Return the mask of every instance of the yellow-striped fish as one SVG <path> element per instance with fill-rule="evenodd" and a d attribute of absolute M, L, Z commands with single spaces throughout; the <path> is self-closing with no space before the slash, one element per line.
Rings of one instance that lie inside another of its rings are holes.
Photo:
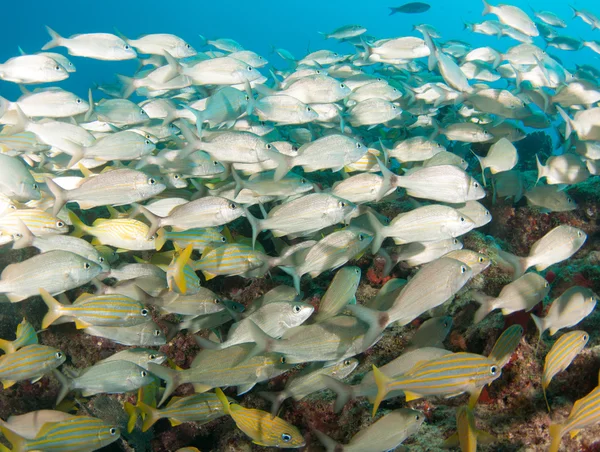
<path fill-rule="evenodd" d="M 214 247 L 227 242 L 226 238 L 215 228 L 195 228 L 182 231 L 166 231 L 163 227 L 157 231 L 157 237 L 155 241 L 156 250 L 159 251 L 164 245 L 166 241 L 171 241 L 178 246 L 184 248 L 191 244 L 194 249 L 202 253 L 207 247 L 214 248 Z"/>
<path fill-rule="evenodd" d="M 478 442 L 485 444 L 489 444 L 495 441 L 496 437 L 476 428 L 473 409 L 466 405 L 458 408 L 456 414 L 457 432 L 449 437 L 444 443 L 444 447 L 451 448 L 460 446 L 462 452 L 476 452 Z"/>
<path fill-rule="evenodd" d="M 11 150 L 25 152 L 41 152 L 50 149 L 50 146 L 41 143 L 36 135 L 31 132 L 21 132 L 9 135 L 0 134 L 0 151 L 4 153 Z"/>
<path fill-rule="evenodd" d="M 199 425 L 226 415 L 223 405 L 217 396 L 213 393 L 201 393 L 186 397 L 173 397 L 165 408 L 161 409 L 154 408 L 143 402 L 138 402 L 136 407 L 129 403 L 125 403 L 125 409 L 127 413 L 135 415 L 135 410 L 145 414 L 142 430 L 144 432 L 151 428 L 159 419 L 168 418 L 172 426 L 176 426 L 186 422 L 197 422 Z"/>
<path fill-rule="evenodd" d="M 149 311 L 138 301 L 128 297 L 116 294 L 106 295 L 97 295 L 83 294 L 71 305 L 62 305 L 45 290 L 40 288 L 40 293 L 49 310 L 42 322 L 42 328 L 46 328 L 62 317 L 67 317 L 75 322 L 77 329 L 87 328 L 91 326 L 132 326 L 146 322 L 149 317 Z"/>
<path fill-rule="evenodd" d="M 305 440 L 297 428 L 278 417 L 272 418 L 268 412 L 256 409 L 249 409 L 241 406 L 235 403 L 231 403 L 220 389 L 216 388 L 215 392 L 222 404 L 225 414 L 229 414 L 235 422 L 238 428 L 251 438 L 255 444 L 266 447 L 295 448 L 303 447 L 305 444 Z"/>
<path fill-rule="evenodd" d="M 24 347 L 13 353 L 0 356 L 0 379 L 5 389 L 22 380 L 39 380 L 47 373 L 64 363 L 66 359 L 65 355 L 60 351 L 52 347 L 37 344 L 33 344 Z"/>
<path fill-rule="evenodd" d="M 377 412 L 379 405 L 387 393 L 394 390 L 403 390 L 407 401 L 431 395 L 440 396 L 449 396 L 461 394 L 468 391 L 471 395 L 469 405 L 474 407 L 481 388 L 498 378 L 501 374 L 501 369 L 496 362 L 486 357 L 472 353 L 458 352 L 428 361 L 416 366 L 409 372 L 395 379 L 391 379 L 381 372 L 377 367 L 373 366 L 374 377 L 378 388 L 378 392 L 374 402 L 373 415 Z"/>
<path fill-rule="evenodd" d="M 579 432 L 583 428 L 594 425 L 600 422 L 600 386 L 598 386 L 587 395 L 575 402 L 567 420 L 561 424 L 551 424 L 549 428 L 550 430 L 551 444 L 548 452 L 558 452 L 562 437 L 569 431 L 571 438 L 575 437 Z"/>
<path fill-rule="evenodd" d="M 523 335 L 523 327 L 517 324 L 515 324 L 506 329 L 497 340 L 493 348 L 488 357 L 490 359 L 496 362 L 500 368 L 503 368 L 508 362 L 518 346 Z"/>
<path fill-rule="evenodd" d="M 542 386 L 545 400 L 547 405 L 548 411 L 550 411 L 550 407 L 547 399 L 546 390 L 552 379 L 555 375 L 566 369 L 585 346 L 589 339 L 589 335 L 584 331 L 572 331 L 562 335 L 554 344 L 546 356 L 545 361 L 542 378 Z"/>
<path fill-rule="evenodd" d="M 372 148 L 368 148 L 368 151 L 358 160 L 345 166 L 343 170 L 347 173 L 356 172 L 375 172 L 380 171 L 378 162 L 376 157 L 383 159 L 384 157 L 382 152 L 377 149 Z"/>
<path fill-rule="evenodd" d="M 189 295 L 182 295 L 174 293 L 169 293 L 159 298 L 153 298 L 148 301 L 159 308 L 164 313 L 171 313 L 192 316 L 208 315 L 222 311 L 226 309 L 222 299 L 212 291 L 204 287 L 200 287 L 196 293 Z"/>
<path fill-rule="evenodd" d="M 63 234 L 68 232 L 68 227 L 64 221 L 40 209 L 20 209 L 13 210 L 0 217 L 0 232 L 9 235 L 15 235 L 21 233 L 22 223 L 36 236 L 52 234 Z"/>
<path fill-rule="evenodd" d="M 197 292 L 200 288 L 200 281 L 192 267 L 188 264 L 193 250 L 192 244 L 188 244 L 186 248 L 182 250 L 176 247 L 176 253 L 173 255 L 172 260 L 166 271 L 168 287 L 171 291 L 185 295 L 188 293 L 192 294 Z"/>
<path fill-rule="evenodd" d="M 247 276 L 263 276 L 259 273 L 268 266 L 264 254 L 257 250 L 253 250 L 252 246 L 236 243 L 224 245 L 204 253 L 201 259 L 193 264 L 194 270 L 203 272 L 207 280 L 211 279 L 218 275 L 224 275 L 229 276 L 238 275 Z"/>
<path fill-rule="evenodd" d="M 69 217 L 74 227 L 73 235 L 77 237 L 81 237 L 85 235 L 89 235 L 93 236 L 92 245 L 109 245 L 117 248 L 117 252 L 126 251 L 132 251 L 155 250 L 155 237 L 151 236 L 147 238 L 149 229 L 147 225 L 139 221 L 132 219 L 107 219 L 99 218 L 94 221 L 93 226 L 86 226 L 73 212 L 69 212 Z"/>
<path fill-rule="evenodd" d="M 6 354 L 15 352 L 19 349 L 28 345 L 37 344 L 38 340 L 37 333 L 31 324 L 24 318 L 21 323 L 18 325 L 16 333 L 16 340 L 11 341 L 0 339 L 0 347 Z"/>
<path fill-rule="evenodd" d="M 0 452 L 17 451 L 73 452 L 97 450 L 119 439 L 120 435 L 119 429 L 97 418 L 85 416 L 75 416 L 63 421 L 46 423 L 42 428 L 35 439 L 29 440 L 22 437 L 4 427 L 0 427 L 7 440 L 12 444 L 12 450 L 0 445 Z"/>

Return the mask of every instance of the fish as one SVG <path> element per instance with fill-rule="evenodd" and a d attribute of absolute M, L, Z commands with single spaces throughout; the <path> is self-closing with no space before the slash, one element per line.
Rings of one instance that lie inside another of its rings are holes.
<path fill-rule="evenodd" d="M 327 290 L 321 299 L 319 305 L 318 312 L 314 319 L 317 323 L 337 315 L 348 304 L 356 304 L 356 291 L 360 282 L 362 272 L 359 267 L 349 266 L 340 269 L 333 278 Z"/>
<path fill-rule="evenodd" d="M 382 452 L 395 449 L 407 438 L 417 433 L 425 418 L 422 412 L 407 408 L 402 408 L 391 412 L 383 416 L 370 426 L 362 430 L 352 438 L 348 444 L 342 445 L 318 430 L 314 431 L 319 440 L 326 447 L 327 451 L 359 451 L 368 449 L 373 451 Z"/>
<path fill-rule="evenodd" d="M 491 146 L 486 157 L 480 157 L 475 154 L 481 166 L 482 173 L 482 177 L 485 187 L 486 183 L 484 174 L 486 168 L 489 168 L 492 174 L 511 170 L 518 164 L 518 157 L 517 150 L 511 142 L 505 138 L 502 138 Z"/>
<path fill-rule="evenodd" d="M 144 348 L 131 348 L 120 351 L 98 362 L 120 361 L 121 360 L 131 362 L 143 368 L 147 369 L 149 363 L 161 364 L 167 360 L 167 355 L 164 353 L 156 350 Z"/>
<path fill-rule="evenodd" d="M 411 339 L 405 350 L 408 351 L 428 347 L 443 348 L 443 342 L 449 333 L 452 327 L 453 321 L 451 316 L 441 316 L 439 317 L 432 317 L 421 324 Z"/>
<path fill-rule="evenodd" d="M 0 193 L 15 201 L 21 201 L 19 202 L 41 199 L 40 187 L 24 164 L 22 160 L 17 157 L 12 157 L 4 154 L 0 154 L 0 162 L 1 166 L 0 175 Z"/>
<path fill-rule="evenodd" d="M 390 7 L 390 15 L 398 13 L 416 14 L 425 12 L 430 9 L 430 5 L 426 3 L 418 2 L 411 2 L 405 4 L 398 7 Z"/>
<path fill-rule="evenodd" d="M 82 330 L 88 335 L 106 338 L 116 343 L 129 346 L 158 346 L 165 345 L 167 341 L 164 333 L 158 325 L 150 319 L 147 322 L 128 327 L 112 327 L 90 326 Z"/>
<path fill-rule="evenodd" d="M 586 345 L 589 339 L 589 335 L 584 331 L 572 331 L 564 334 L 555 342 L 550 350 L 546 355 L 542 377 L 542 387 L 548 411 L 551 412 L 546 393 L 547 388 L 555 375 L 565 370 Z"/>
<path fill-rule="evenodd" d="M 549 330 L 551 336 L 561 329 L 570 327 L 576 325 L 593 312 L 597 301 L 597 296 L 592 290 L 586 287 L 574 286 L 569 288 L 553 301 L 545 317 L 539 317 L 532 313 L 531 316 L 539 332 L 540 339 L 545 331 Z"/>
<path fill-rule="evenodd" d="M 20 381 L 27 380 L 39 381 L 46 373 L 49 373 L 64 363 L 66 359 L 65 353 L 55 348 L 38 344 L 31 344 L 21 348 L 13 353 L 10 353 L 0 356 L 0 380 L 4 388 L 7 389 Z"/>
<path fill-rule="evenodd" d="M 544 166 L 536 155 L 536 160 L 538 171 L 538 180 L 546 178 L 546 184 L 573 184 L 584 181 L 589 178 L 590 174 L 587 168 L 580 157 L 574 154 L 564 154 L 557 156 L 553 156 L 548 159 Z"/>
<path fill-rule="evenodd" d="M 118 440 L 121 436 L 120 429 L 97 418 L 89 416 L 72 416 L 64 420 L 56 422 L 47 422 L 41 429 L 36 437 L 32 439 L 25 438 L 0 425 L 0 429 L 12 446 L 12 450 L 59 450 L 67 452 L 75 452 L 83 449 L 94 450 L 108 445 Z"/>
<path fill-rule="evenodd" d="M 477 302 L 481 305 L 475 314 L 474 322 L 478 323 L 484 319 L 487 315 L 496 309 L 501 309 L 504 316 L 523 310 L 530 311 L 538 303 L 544 299 L 550 290 L 550 284 L 541 276 L 536 273 L 530 272 L 523 275 L 514 281 L 504 286 L 497 297 L 493 297 L 480 293 L 474 293 L 473 296 Z"/>
<path fill-rule="evenodd" d="M 57 370 L 54 370 L 53 375 L 58 379 L 61 384 L 61 388 L 57 398 L 57 405 L 61 402 L 70 391 L 79 390 L 84 397 L 88 397 L 95 394 L 106 393 L 111 394 L 128 392 L 136 390 L 153 382 L 155 377 L 147 370 L 130 361 L 120 360 L 97 363 L 92 366 L 85 369 L 78 375 L 71 378 L 67 377 Z"/>
<path fill-rule="evenodd" d="M 80 286 L 90 281 L 103 271 L 101 265 L 69 251 L 55 250 L 34 256 L 21 262 L 8 265 L 0 275 L 0 293 L 4 293 L 11 302 L 20 302 L 32 296 L 39 294 L 39 288 L 43 288 L 52 295 L 56 295 Z M 58 279 L 57 275 L 62 275 Z"/>
<path fill-rule="evenodd" d="M 510 360 L 514 352 L 518 346 L 523 335 L 524 330 L 521 325 L 515 324 L 507 328 L 497 339 L 492 350 L 488 356 L 491 359 L 497 362 L 502 369 Z"/>
<path fill-rule="evenodd" d="M 14 353 L 21 348 L 30 345 L 39 343 L 36 331 L 30 323 L 24 318 L 22 321 L 17 327 L 15 340 L 11 341 L 4 339 L 0 339 L 0 348 L 6 354 Z"/>
<path fill-rule="evenodd" d="M 83 329 L 93 325 L 100 326 L 132 326 L 146 322 L 150 312 L 138 301 L 127 297 L 111 295 L 95 295 L 83 294 L 71 305 L 62 305 L 44 289 L 40 288 L 40 294 L 49 309 L 42 322 L 42 328 L 45 329 L 58 320 L 64 318 L 72 319 L 76 325 L 77 329 Z"/>
<path fill-rule="evenodd" d="M 151 428 L 157 421 L 163 418 L 168 418 L 172 426 L 176 426 L 186 422 L 194 422 L 198 425 L 206 423 L 226 415 L 223 405 L 219 398 L 213 393 L 202 393 L 184 397 L 173 397 L 169 403 L 165 408 L 158 409 L 139 401 L 135 407 L 128 402 L 126 402 L 124 407 L 126 411 L 137 418 L 136 411 L 146 416 L 143 420 L 142 431 L 144 432 Z"/>
<path fill-rule="evenodd" d="M 488 444 L 492 443 L 497 439 L 492 435 L 478 429 L 475 424 L 475 419 L 473 410 L 468 406 L 461 406 L 456 411 L 457 432 L 444 441 L 444 448 L 450 448 L 460 446 L 462 451 L 477 451 L 477 443 Z"/>
<path fill-rule="evenodd" d="M 449 253 L 450 251 L 462 249 L 463 245 L 458 239 L 443 239 L 443 240 L 427 242 L 414 242 L 394 248 L 392 255 L 392 262 L 394 265 L 401 262 L 403 266 L 414 267 L 431 262 Z"/>
<path fill-rule="evenodd" d="M 403 390 L 407 401 L 421 398 L 428 395 L 455 395 L 468 392 L 479 397 L 479 389 L 492 382 L 501 375 L 502 371 L 492 359 L 471 353 L 459 352 L 428 361 L 416 366 L 409 372 L 392 380 L 384 374 L 374 365 L 373 372 L 378 389 L 378 393 L 373 405 L 373 416 L 377 411 L 380 403 L 385 395 L 392 390 L 399 389 Z M 471 407 L 476 403 L 477 399 L 472 397 L 469 403 Z"/>
<path fill-rule="evenodd" d="M 573 199 L 556 185 L 538 185 L 527 191 L 525 194 L 528 204 L 540 208 L 541 211 L 545 213 L 554 212 L 565 212 L 574 210 L 578 207 Z"/>
<path fill-rule="evenodd" d="M 33 84 L 60 81 L 67 79 L 69 75 L 65 69 L 53 59 L 47 56 L 41 55 L 21 55 L 11 58 L 0 65 L 0 79 L 11 82 L 23 84 Z"/>
<path fill-rule="evenodd" d="M 70 55 L 91 58 L 99 60 L 114 61 L 129 60 L 137 57 L 137 53 L 127 43 L 117 36 L 105 33 L 95 33 L 75 35 L 69 38 L 62 37 L 48 26 L 46 28 L 52 40 L 42 46 L 42 50 L 47 50 L 58 47 L 65 47 Z"/>
<path fill-rule="evenodd" d="M 278 417 L 272 419 L 269 413 L 261 410 L 245 408 L 235 403 L 230 403 L 219 387 L 215 392 L 223 406 L 223 411 L 232 417 L 238 427 L 258 445 L 267 447 L 292 448 L 297 448 L 305 445 L 305 440 L 297 428 Z"/>

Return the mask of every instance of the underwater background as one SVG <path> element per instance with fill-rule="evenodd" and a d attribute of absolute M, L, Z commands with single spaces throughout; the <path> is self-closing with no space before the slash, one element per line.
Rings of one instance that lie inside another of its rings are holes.
<path fill-rule="evenodd" d="M 519 42 L 505 37 L 486 36 L 465 30 L 464 23 L 482 22 L 482 1 L 427 1 L 431 8 L 422 14 L 389 14 L 390 2 L 329 0 L 279 1 L 125 1 L 6 2 L 2 7 L 3 18 L 0 63 L 18 55 L 20 48 L 27 53 L 38 52 L 49 39 L 45 24 L 66 37 L 79 33 L 118 32 L 131 39 L 150 33 L 173 33 L 202 52 L 201 35 L 206 39 L 231 38 L 270 61 L 266 69 L 285 70 L 289 64 L 271 51 L 273 46 L 288 50 L 298 59 L 315 50 L 325 49 L 355 55 L 355 46 L 319 35 L 346 24 L 360 24 L 376 39 L 422 35 L 412 27 L 424 23 L 436 27 L 443 40 L 461 40 L 475 47 L 490 46 L 502 53 Z M 524 337 L 500 378 L 481 393 L 476 416 L 478 428 L 495 435 L 495 443 L 478 445 L 482 451 L 547 451 L 549 424 L 566 420 L 574 402 L 595 389 L 600 368 L 600 313 L 596 311 L 574 328 L 589 332 L 588 346 L 565 372 L 555 378 L 550 391 L 553 411 L 548 413 L 539 385 L 545 356 L 557 337 L 546 336 L 538 345 L 538 333 L 528 313 L 520 312 L 505 317 L 497 312 L 476 325 L 472 317 L 478 306 L 464 290 L 448 305 L 445 315 L 452 316 L 452 328 L 444 342 L 446 349 L 489 355 L 500 334 L 510 325 L 522 325 Z M 591 176 L 588 180 L 568 187 L 568 194 L 578 204 L 576 211 L 544 213 L 524 201 L 492 200 L 489 183 L 482 204 L 490 211 L 494 221 L 461 237 L 464 248 L 488 255 L 494 264 L 499 247 L 518 256 L 527 256 L 533 244 L 556 226 L 567 224 L 585 231 L 588 239 L 580 252 L 540 273 L 551 285 L 550 294 L 531 311 L 541 316 L 548 304 L 574 284 L 600 294 L 600 197 L 598 176 Z M 139 427 L 126 434 L 127 415 L 122 409 L 124 401 L 134 402 L 132 395 L 98 395 L 88 399 L 70 396 L 68 402 L 78 407 L 78 414 L 92 415 L 121 426 L 122 439 L 99 450 L 108 451 L 174 451 L 190 445 L 204 451 L 243 451 L 274 450 L 252 443 L 227 416 L 203 425 L 190 422 L 173 427 L 165 418 L 145 433 Z M 365 398 L 351 400 L 340 413 L 334 413 L 334 391 L 316 393 L 300 401 L 287 401 L 282 411 L 284 419 L 300 429 L 308 443 L 299 450 L 325 451 L 312 429 L 322 430 L 342 445 L 372 423 L 371 404 Z M 424 413 L 427 421 L 396 450 L 442 451 L 444 442 L 456 429 L 455 410 L 466 401 L 462 399 L 420 399 L 409 406 Z M 75 367 L 85 368 L 125 348 L 108 340 L 85 335 L 70 325 L 58 325 L 39 334 L 40 342 L 63 350 Z M 519 153 L 518 170 L 531 187 L 536 181 L 536 154 L 546 158 L 564 153 L 561 116 L 556 115 L 550 128 L 542 130 L 524 127 L 526 138 L 514 144 Z M 114 74 L 133 75 L 138 67 L 137 61 L 107 61 L 70 57 L 78 69 L 67 80 L 51 83 L 87 99 L 88 88 L 114 82 Z M 45 378 L 37 383 L 23 382 L 9 389 L 0 389 L 0 418 L 53 407 L 60 386 L 54 379 Z M 406 348 L 421 322 L 417 319 L 406 326 L 390 325 L 381 341 L 357 356 L 360 365 L 345 381 L 356 385 L 374 364 L 380 366 L 397 357 Z M 206 282 L 206 287 L 245 306 L 279 284 L 291 285 L 291 279 L 279 270 L 263 278 L 221 277 Z M 513 1 L 509 2 L 531 15 L 531 9 L 552 11 L 568 22 L 564 34 L 586 41 L 600 40 L 600 31 L 573 17 L 570 5 L 600 14 L 597 1 Z M 0 338 L 12 339 L 21 319 L 25 318 L 39 330 L 47 308 L 39 298 L 20 303 L 0 303 Z M 382 275 L 382 263 L 368 253 L 351 262 L 363 270 L 356 296 L 358 305 L 372 300 L 390 277 Z M 159 349 L 179 366 L 187 369 L 200 349 L 190 334 L 180 334 Z M 242 397 L 226 392 L 243 406 L 269 411 L 270 403 L 259 396 L 258 391 L 282 391 L 289 373 L 262 383 Z M 559 58 L 563 66 L 575 73 L 576 65 L 587 64 L 600 70 L 600 55 L 585 47 L 574 52 L 550 48 L 548 53 Z M 493 265 L 468 288 L 495 295 L 513 279 L 503 269 Z M 582 431 L 575 440 L 564 437 L 562 450 L 600 451 L 600 425 Z M 306 302 L 316 307 L 336 273 L 327 271 L 302 286 Z M 449 146 L 469 162 L 469 173 L 481 181 L 480 165 L 471 150 L 483 156 L 489 147 L 479 143 L 467 148 Z M 415 207 L 405 198 L 379 202 L 377 212 L 392 218 Z M 27 259 L 36 254 L 32 248 L 12 250 L 6 245 L 0 248 L 0 267 Z M 0 96 L 14 101 L 22 94 L 17 84 L 0 80 Z M 251 237 L 250 225 L 242 219 L 228 225 L 234 236 Z M 327 188 L 340 178 L 333 173 L 323 171 L 308 177 Z M 108 214 L 105 207 L 95 207 L 80 216 L 88 224 Z M 407 406 L 403 399 L 383 402 L 382 409 L 389 410 Z M 414 277 L 414 269 L 394 268 L 393 278 Z M 183 387 L 176 395 L 193 395 L 192 387 Z M 95 89 L 92 94 L 96 102 L 107 96 Z M 544 39 L 536 36 L 534 43 L 544 50 Z M 504 88 L 506 81 L 488 83 L 491 87 Z M 152 253 L 142 252 L 137 255 L 148 260 Z M 137 103 L 144 98 L 134 94 L 130 99 Z"/>

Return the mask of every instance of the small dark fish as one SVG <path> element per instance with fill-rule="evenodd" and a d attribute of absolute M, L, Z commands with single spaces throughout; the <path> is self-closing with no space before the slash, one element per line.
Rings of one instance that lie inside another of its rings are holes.
<path fill-rule="evenodd" d="M 398 7 L 390 7 L 390 15 L 397 13 L 416 14 L 425 12 L 430 9 L 430 5 L 426 3 L 418 2 L 410 2 Z"/>

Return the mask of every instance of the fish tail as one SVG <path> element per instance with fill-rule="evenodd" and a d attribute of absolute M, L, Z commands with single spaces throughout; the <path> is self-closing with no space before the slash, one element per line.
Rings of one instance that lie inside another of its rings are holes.
<path fill-rule="evenodd" d="M 514 269 L 513 280 L 518 278 L 524 274 L 527 269 L 531 266 L 529 259 L 526 257 L 520 257 L 504 251 L 498 249 L 498 256 L 505 261 Z"/>
<path fill-rule="evenodd" d="M 536 185 L 539 183 L 540 179 L 546 176 L 547 174 L 547 167 L 543 165 L 539 159 L 539 156 L 536 154 L 537 176 Z"/>
<path fill-rule="evenodd" d="M 167 238 L 166 237 L 166 232 L 164 228 L 160 228 L 156 231 L 157 236 L 155 240 L 155 247 L 156 251 L 160 251 L 166 242 Z"/>
<path fill-rule="evenodd" d="M 340 443 L 338 443 L 330 437 L 322 432 L 314 428 L 313 432 L 317 438 L 322 444 L 326 448 L 327 452 L 334 452 L 340 450 L 338 447 Z"/>
<path fill-rule="evenodd" d="M 44 317 L 42 323 L 42 329 L 46 329 L 58 319 L 63 316 L 62 309 L 62 305 L 44 289 L 40 288 L 39 290 L 41 297 L 49 309 L 48 313 Z"/>
<path fill-rule="evenodd" d="M 373 407 L 372 416 L 374 417 L 378 409 L 380 404 L 389 391 L 389 382 L 392 380 L 382 372 L 373 364 L 373 372 L 375 380 L 378 390 L 377 394 L 373 403 Z"/>
<path fill-rule="evenodd" d="M 530 314 L 539 332 L 538 345 L 540 341 L 541 341 L 543 333 L 547 328 L 545 324 L 545 319 L 539 317 L 532 313 Z"/>
<path fill-rule="evenodd" d="M 478 155 L 473 151 L 472 152 L 473 154 L 477 159 L 480 165 L 481 169 L 482 178 L 484 186 L 487 186 L 485 176 L 485 168 L 486 170 L 485 162 L 485 158 Z"/>
<path fill-rule="evenodd" d="M 551 412 L 551 410 L 547 396 L 546 387 L 547 389 L 547 384 L 544 382 L 542 382 L 542 386 L 544 398 L 547 408 L 548 412 Z"/>
<path fill-rule="evenodd" d="M 267 151 L 266 153 L 270 159 L 275 161 L 277 165 L 274 175 L 274 180 L 277 181 L 282 180 L 294 165 L 293 157 L 285 155 L 275 151 Z"/>
<path fill-rule="evenodd" d="M 187 286 L 184 269 L 190 259 L 193 249 L 193 244 L 189 244 L 180 254 L 175 261 L 173 275 L 173 279 L 178 288 L 181 293 L 185 295 L 187 291 Z"/>
<path fill-rule="evenodd" d="M 385 233 L 385 226 L 381 224 L 379 220 L 371 212 L 367 212 L 366 217 L 370 227 L 370 229 L 373 234 L 373 239 L 371 249 L 372 254 L 376 254 L 380 249 L 383 242 L 386 238 Z"/>
<path fill-rule="evenodd" d="M 423 31 L 422 33 L 426 44 L 430 52 L 428 59 L 428 67 L 431 72 L 438 64 L 438 60 L 436 54 L 436 50 L 437 50 L 436 46 L 431 37 L 427 31 Z"/>
<path fill-rule="evenodd" d="M 9 448 L 1 444 L 0 445 L 0 452 L 8 452 L 10 451 L 15 452 L 19 452 L 25 450 L 26 441 L 25 439 L 3 425 L 0 425 L 0 430 L 8 442 L 11 444 L 12 448 Z"/>
<path fill-rule="evenodd" d="M 148 370 L 157 376 L 161 379 L 165 381 L 166 386 L 162 397 L 157 406 L 161 406 L 180 384 L 180 375 L 178 371 L 159 365 L 155 363 L 149 363 L 149 367 Z"/>
<path fill-rule="evenodd" d="M 14 134 L 22 132 L 26 130 L 30 123 L 29 119 L 23 112 L 19 105 L 16 105 L 15 108 L 17 115 L 15 124 L 11 126 L 11 133 Z"/>
<path fill-rule="evenodd" d="M 89 121 L 92 116 L 94 112 L 94 103 L 92 90 L 91 87 L 88 91 L 88 102 L 89 106 L 88 110 L 85 115 L 84 118 L 85 121 Z"/>
<path fill-rule="evenodd" d="M 286 400 L 287 396 L 286 397 L 285 391 L 275 392 L 264 392 L 264 391 L 257 394 L 262 397 L 271 402 L 271 411 L 270 409 L 271 418 L 274 419 L 277 415 L 281 407 L 282 403 Z"/>
<path fill-rule="evenodd" d="M 45 180 L 47 186 L 50 190 L 55 199 L 53 207 L 53 215 L 56 216 L 67 202 L 68 201 L 67 196 L 67 192 L 54 182 L 51 178 L 47 177 Z"/>
<path fill-rule="evenodd" d="M 397 12 L 396 8 L 392 7 L 389 7 L 390 11 L 389 16 L 396 14 Z"/>
<path fill-rule="evenodd" d="M 59 393 L 57 397 L 56 406 L 58 406 L 66 396 L 71 389 L 71 380 L 67 377 L 61 372 L 56 369 L 52 371 L 55 377 L 59 382 L 61 386 Z"/>
<path fill-rule="evenodd" d="M 377 162 L 381 171 L 382 177 L 383 179 L 378 193 L 376 199 L 377 202 L 381 200 L 389 190 L 393 188 L 398 186 L 400 179 L 397 175 L 387 168 L 385 164 L 378 158 L 380 157 L 374 156 Z"/>
<path fill-rule="evenodd" d="M 232 175 L 235 182 L 234 197 L 237 197 L 241 190 L 245 188 L 245 182 L 239 175 L 236 170 L 232 167 L 231 172 Z"/>
<path fill-rule="evenodd" d="M 389 324 L 390 319 L 388 313 L 374 310 L 361 305 L 347 305 L 346 309 L 350 310 L 354 315 L 368 325 L 368 331 L 364 334 L 363 345 L 365 349 L 372 345 Z"/>
<path fill-rule="evenodd" d="M 127 425 L 127 430 L 130 434 L 131 433 L 135 427 L 138 417 L 138 411 L 136 407 L 132 404 L 129 402 L 125 402 L 124 404 L 124 408 L 125 412 L 129 415 L 129 417 Z"/>
<path fill-rule="evenodd" d="M 295 268 L 294 267 L 286 266 L 279 266 L 279 268 L 293 278 L 293 283 L 295 290 L 296 288 L 296 293 L 300 294 L 300 277 L 297 273 Z"/>
<path fill-rule="evenodd" d="M 42 50 L 46 50 L 54 48 L 62 45 L 62 42 L 63 38 L 56 32 L 52 29 L 46 25 L 46 29 L 49 34 L 51 38 L 51 40 L 42 47 Z"/>
<path fill-rule="evenodd" d="M 352 386 L 342 382 L 339 380 L 327 375 L 324 375 L 320 378 L 327 388 L 336 393 L 337 396 L 334 407 L 334 412 L 339 413 L 346 404 L 350 400 L 355 397 L 353 388 Z"/>
<path fill-rule="evenodd" d="M 269 352 L 275 340 L 267 334 L 259 327 L 253 321 L 249 320 L 249 324 L 248 326 L 252 340 L 256 344 L 253 350 L 246 356 L 242 362 L 246 362 L 255 356 L 267 352 Z"/>
<path fill-rule="evenodd" d="M 224 412 L 227 416 L 231 414 L 229 407 L 230 404 L 229 401 L 223 392 L 220 388 L 215 388 L 215 393 L 220 402 L 222 403 Z"/>
<path fill-rule="evenodd" d="M 445 440 L 442 447 L 445 448 L 458 448 L 460 445 L 459 435 L 458 432 L 456 432 Z"/>
<path fill-rule="evenodd" d="M 202 348 L 204 349 L 213 350 L 218 350 L 222 349 L 221 344 L 219 343 L 214 342 L 208 339 L 197 336 L 195 336 L 196 343 Z"/>
<path fill-rule="evenodd" d="M 487 315 L 495 309 L 493 303 L 495 298 L 480 292 L 475 292 L 471 295 L 475 301 L 481 305 L 479 309 L 476 312 L 474 318 L 474 323 L 478 323 L 482 321 Z"/>
<path fill-rule="evenodd" d="M 565 123 L 566 128 L 565 133 L 565 139 L 568 139 L 572 133 L 573 129 L 573 121 L 568 115 L 561 107 L 557 105 L 556 107 L 560 115 L 564 121 Z"/>
<path fill-rule="evenodd" d="M 183 68 L 177 61 L 169 52 L 165 50 L 163 55 L 165 58 L 169 67 L 169 71 L 165 74 L 163 78 L 163 82 L 165 83 L 171 80 L 176 77 L 183 72 Z"/>
<path fill-rule="evenodd" d="M 8 340 L 0 339 L 0 349 L 4 351 L 6 355 L 7 354 L 16 352 L 13 342 Z"/>
<path fill-rule="evenodd" d="M 549 428 L 551 440 L 551 444 L 548 452 L 558 452 L 562 438 L 563 434 L 563 424 L 550 424 Z"/>
<path fill-rule="evenodd" d="M 244 83 L 246 93 L 248 97 L 248 103 L 246 107 L 246 112 L 247 116 L 249 116 L 253 113 L 255 106 L 256 101 L 253 94 L 251 85 L 250 84 L 246 79 Z M 280 89 L 280 83 L 274 75 L 273 74 L 273 78 L 275 82 L 278 89 Z"/>
<path fill-rule="evenodd" d="M 486 0 L 482 0 L 484 8 L 482 14 L 483 15 L 491 14 L 492 12 L 492 7 Z"/>
<path fill-rule="evenodd" d="M 13 245 L 13 249 L 19 249 L 26 248 L 32 246 L 35 237 L 25 223 L 21 219 L 17 218 L 17 228 L 20 238 L 14 241 Z"/>
<path fill-rule="evenodd" d="M 130 97 L 136 89 L 134 85 L 135 79 L 132 77 L 128 77 L 120 74 L 116 74 L 116 76 L 119 81 L 123 86 L 122 95 L 122 97 L 126 99 Z"/>
<path fill-rule="evenodd" d="M 74 228 L 74 230 L 71 235 L 75 237 L 81 237 L 85 235 L 88 231 L 89 227 L 82 222 L 73 211 L 68 211 L 68 215 L 71 222 Z"/>
<path fill-rule="evenodd" d="M 576 8 L 571 5 L 568 6 L 572 9 L 573 14 L 572 19 L 573 19 L 579 16 L 577 15 L 579 14 Z"/>
<path fill-rule="evenodd" d="M 159 412 L 157 409 L 150 406 L 141 401 L 138 401 L 136 408 L 142 413 L 146 415 L 143 422 L 142 431 L 145 432 L 153 426 L 160 418 Z"/>
<path fill-rule="evenodd" d="M 152 237 L 158 230 L 161 226 L 161 222 L 162 218 L 154 214 L 144 207 L 140 205 L 136 206 L 137 212 L 141 212 L 151 224 L 147 236 L 148 239 Z"/>
<path fill-rule="evenodd" d="M 251 227 L 252 231 L 252 246 L 255 250 L 255 245 L 258 235 L 262 230 L 262 221 L 251 214 L 247 208 L 242 206 L 245 213 L 245 217 L 246 217 Z"/>

